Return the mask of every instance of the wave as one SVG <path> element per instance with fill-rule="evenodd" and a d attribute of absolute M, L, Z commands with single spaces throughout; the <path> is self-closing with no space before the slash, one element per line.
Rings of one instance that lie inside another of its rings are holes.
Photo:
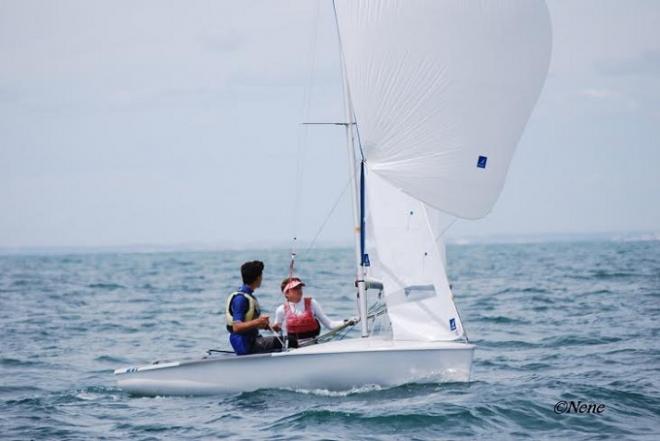
<path fill-rule="evenodd" d="M 192 261 L 184 260 L 170 260 L 165 263 L 167 264 L 173 264 L 173 265 L 185 267 L 192 266 L 196 265 L 196 263 Z"/>
<path fill-rule="evenodd" d="M 31 360 L 23 360 L 12 358 L 3 357 L 5 358 L 0 358 L 0 366 L 8 368 L 15 368 L 38 367 L 43 367 L 49 365 L 41 361 Z"/>
<path fill-rule="evenodd" d="M 586 346 L 615 343 L 623 339 L 619 337 L 597 337 L 583 336 L 569 335 L 571 336 L 566 336 L 547 338 L 542 340 L 542 346 L 547 347 Z"/>
<path fill-rule="evenodd" d="M 163 424 L 159 423 L 145 424 L 120 423 L 115 425 L 115 429 L 126 430 L 130 430 L 134 432 L 139 432 L 156 433 L 173 431 L 180 430 L 186 430 L 190 428 L 188 427 L 177 425 Z"/>
<path fill-rule="evenodd" d="M 529 321 L 525 320 L 508 317 L 500 316 L 482 316 L 478 317 L 476 321 L 486 322 L 500 324 L 518 324 L 525 325 L 530 323 Z"/>
<path fill-rule="evenodd" d="M 377 412 L 360 402 L 351 407 L 344 403 L 332 403 L 333 408 L 318 407 L 298 410 L 273 422 L 264 430 L 285 430 L 289 429 L 325 431 L 337 429 L 347 432 L 359 427 L 361 433 L 368 432 L 375 436 L 395 434 L 399 437 L 412 436 L 418 439 L 438 439 L 438 434 L 443 433 L 440 438 L 505 439 L 524 437 L 536 438 L 533 433 L 553 433 L 557 435 L 570 433 L 574 435 L 590 433 L 631 434 L 616 421 L 609 418 L 585 418 L 577 427 L 574 419 L 568 418 L 558 418 L 552 411 L 552 403 L 540 403 L 536 400 L 525 398 L 512 398 L 495 400 L 489 402 L 471 403 L 440 402 L 433 405 L 407 409 L 403 406 L 382 408 Z M 501 438 L 496 436 L 494 431 L 501 431 Z"/>
<path fill-rule="evenodd" d="M 550 293 L 550 291 L 544 288 L 536 287 L 516 288 L 518 287 L 508 287 L 510 288 L 505 288 L 501 290 L 494 292 L 493 295 L 499 295 L 512 293 L 515 294 L 525 293 L 526 294 L 543 294 Z"/>
<path fill-rule="evenodd" d="M 38 387 L 29 385 L 0 385 L 0 394 L 8 393 L 25 392 L 35 393 L 39 392 L 43 392 L 45 390 Z"/>
<path fill-rule="evenodd" d="M 283 388 L 283 390 L 288 390 L 297 393 L 307 395 L 313 395 L 327 397 L 344 397 L 359 394 L 363 394 L 368 392 L 379 391 L 383 390 L 382 386 L 377 385 L 366 385 L 358 387 L 354 387 L 350 389 L 346 390 L 333 391 L 326 389 L 299 389 Z"/>
<path fill-rule="evenodd" d="M 562 277 L 568 278 L 576 280 L 588 280 L 607 281 L 615 279 L 625 279 L 641 277 L 645 277 L 647 275 L 641 273 L 620 271 L 595 270 L 582 274 L 575 274 L 567 273 L 562 275 Z"/>
<path fill-rule="evenodd" d="M 123 285 L 114 283 L 95 283 L 87 285 L 90 288 L 99 289 L 112 290 L 123 289 L 127 288 Z"/>
<path fill-rule="evenodd" d="M 124 334 L 130 334 L 139 332 L 139 328 L 127 325 L 123 323 L 100 323 L 89 327 L 92 328 L 97 332 L 103 332 L 107 333 L 110 331 L 115 331 Z"/>
<path fill-rule="evenodd" d="M 100 355 L 102 356 L 97 356 L 94 360 L 96 361 L 110 363 L 130 363 L 130 361 L 124 358 L 108 355 Z"/>
<path fill-rule="evenodd" d="M 627 278 L 643 276 L 643 274 L 636 273 L 632 272 L 610 272 L 603 270 L 597 270 L 592 273 L 590 277 L 597 279 L 601 279 L 608 280 L 606 279 Z"/>
<path fill-rule="evenodd" d="M 607 289 L 598 289 L 600 290 L 587 291 L 580 293 L 580 296 L 593 295 L 598 295 L 613 294 L 613 292 L 611 290 Z"/>
<path fill-rule="evenodd" d="M 346 430 L 359 427 L 362 433 L 369 432 L 375 435 L 390 435 L 397 434 L 397 438 L 404 434 L 413 435 L 417 439 L 426 439 L 430 436 L 436 439 L 440 430 L 444 436 L 467 432 L 475 435 L 496 426 L 497 419 L 493 418 L 493 411 L 485 406 L 474 407 L 452 404 L 446 404 L 443 408 L 432 411 L 399 411 L 380 414 L 370 413 L 368 407 L 363 410 L 308 409 L 297 412 L 279 419 L 267 427 L 268 430 L 277 430 L 289 427 L 300 429 L 313 427 L 317 430 L 328 430 L 328 428 L 342 428 Z"/>
<path fill-rule="evenodd" d="M 456 382 L 448 381 L 438 382 L 437 378 L 434 377 L 427 382 L 416 380 L 416 381 L 393 386 L 383 386 L 375 384 L 362 385 L 342 390 L 332 390 L 324 388 L 309 389 L 305 388 L 269 388 L 248 392 L 243 392 L 227 399 L 227 404 L 242 404 L 260 402 L 270 400 L 275 397 L 287 396 L 287 400 L 295 401 L 301 399 L 299 395 L 322 398 L 350 398 L 386 400 L 412 396 L 417 397 L 451 389 L 455 392 L 461 391 L 484 384 L 482 381 L 462 382 Z"/>
<path fill-rule="evenodd" d="M 507 348 L 526 349 L 539 347 L 541 345 L 534 343 L 530 343 L 525 341 L 517 340 L 499 340 L 501 341 L 493 340 L 470 340 L 474 343 L 481 348 Z"/>
<path fill-rule="evenodd" d="M 58 399 L 59 403 L 63 401 L 68 402 L 73 400 L 78 402 L 83 401 L 94 401 L 110 399 L 113 401 L 119 400 L 121 396 L 126 395 L 123 391 L 117 387 L 94 385 L 66 392 Z"/>

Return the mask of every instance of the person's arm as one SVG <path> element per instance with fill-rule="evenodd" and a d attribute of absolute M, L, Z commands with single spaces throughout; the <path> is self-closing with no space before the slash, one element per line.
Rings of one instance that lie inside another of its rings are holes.
<path fill-rule="evenodd" d="M 269 318 L 266 314 L 259 317 L 259 318 L 244 322 L 235 320 L 232 328 L 234 333 L 239 333 L 247 331 L 253 329 L 268 329 L 269 325 Z"/>
<path fill-rule="evenodd" d="M 269 319 L 267 315 L 263 315 L 253 320 L 245 321 L 245 315 L 249 307 L 249 301 L 243 296 L 236 295 L 232 301 L 233 320 L 234 320 L 232 328 L 233 332 L 238 333 L 245 332 L 254 329 L 267 328 L 269 323 Z"/>
<path fill-rule="evenodd" d="M 274 323 L 272 327 L 272 329 L 276 332 L 280 332 L 281 329 L 282 331 L 282 326 L 284 319 L 284 305 L 279 305 L 275 312 L 275 316 Z"/>
<path fill-rule="evenodd" d="M 329 329 L 333 329 L 338 327 L 344 324 L 344 321 L 334 321 L 327 317 L 323 311 L 319 303 L 314 299 L 312 299 L 312 306 L 315 317 L 322 323 L 325 328 Z"/>

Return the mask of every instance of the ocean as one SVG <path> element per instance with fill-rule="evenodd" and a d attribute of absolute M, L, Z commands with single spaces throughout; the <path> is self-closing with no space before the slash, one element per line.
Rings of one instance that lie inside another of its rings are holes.
<path fill-rule="evenodd" d="M 228 348 L 223 312 L 226 295 L 240 284 L 238 268 L 243 261 L 259 259 L 266 263 L 265 284 L 258 293 L 265 310 L 272 312 L 280 300 L 279 281 L 286 275 L 289 255 L 286 250 L 137 253 L 86 253 L 0 256 L 0 440 L 132 440 L 191 439 L 340 440 L 575 439 L 660 439 L 660 241 L 631 242 L 589 241 L 568 243 L 453 245 L 448 247 L 448 272 L 469 340 L 477 345 L 470 383 L 409 384 L 388 388 L 371 385 L 346 391 L 269 389 L 207 397 L 133 397 L 116 387 L 112 369 L 160 360 L 200 356 L 209 348 Z M 298 270 L 307 283 L 306 292 L 319 300 L 328 314 L 336 319 L 354 316 L 353 257 L 352 249 L 321 249 L 299 255 Z M 593 405 L 590 412 L 562 412 L 573 401 L 574 410 L 583 404 Z"/>

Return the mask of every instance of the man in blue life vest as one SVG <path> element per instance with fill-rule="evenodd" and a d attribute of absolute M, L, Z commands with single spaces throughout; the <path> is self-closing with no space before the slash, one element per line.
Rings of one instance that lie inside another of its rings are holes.
<path fill-rule="evenodd" d="M 269 329 L 269 317 L 261 314 L 260 307 L 254 291 L 261 286 L 263 276 L 264 264 L 260 261 L 245 262 L 241 267 L 241 272 L 243 283 L 239 290 L 230 294 L 226 303 L 226 319 L 227 329 L 230 333 L 230 343 L 237 355 L 272 352 L 281 350 L 282 345 L 277 337 L 262 337 L 259 333 L 259 329 Z"/>

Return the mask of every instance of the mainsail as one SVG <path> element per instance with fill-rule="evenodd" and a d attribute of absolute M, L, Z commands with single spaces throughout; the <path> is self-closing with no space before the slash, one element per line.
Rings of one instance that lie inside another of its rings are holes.
<path fill-rule="evenodd" d="M 550 57 L 551 37 L 549 14 L 543 0 L 468 1 L 450 0 L 336 0 L 335 5 L 350 99 L 358 131 L 366 173 L 365 182 L 368 211 L 367 246 L 371 261 L 370 276 L 383 281 L 394 338 L 402 340 L 451 340 L 463 336 L 463 331 L 447 281 L 442 234 L 455 218 L 478 219 L 489 212 L 500 194 L 511 158 L 546 77 Z"/>

